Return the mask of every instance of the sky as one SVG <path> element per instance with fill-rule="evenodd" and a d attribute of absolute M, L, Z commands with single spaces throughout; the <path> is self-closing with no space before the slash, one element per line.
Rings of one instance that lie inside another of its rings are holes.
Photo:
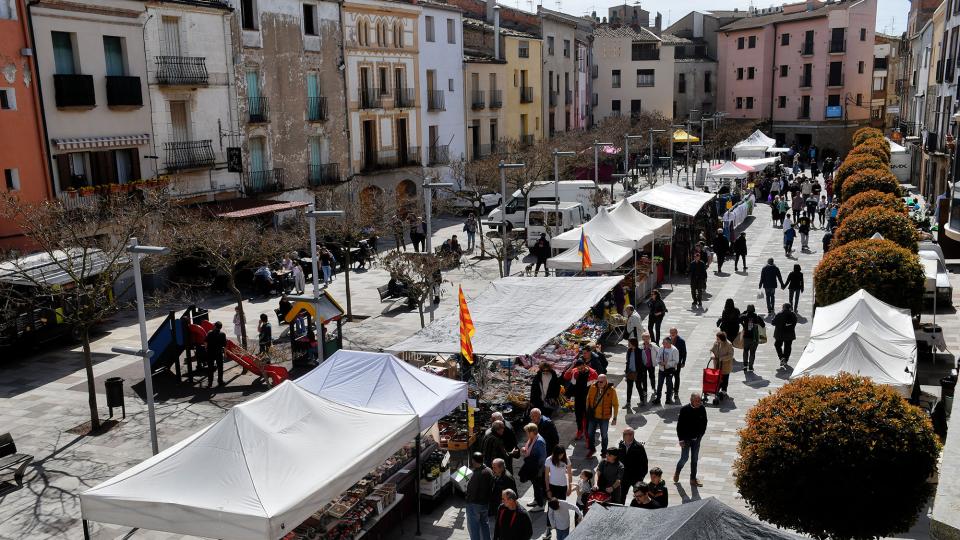
<path fill-rule="evenodd" d="M 669 0 L 639 2 L 641 6 L 652 13 L 659 11 L 663 17 L 665 27 L 693 10 L 726 9 L 747 9 L 752 5 L 761 8 L 784 4 L 784 0 L 777 2 L 758 0 L 754 2 L 747 0 Z M 605 16 L 607 7 L 621 3 L 614 0 L 499 0 L 500 3 L 535 12 L 536 4 L 542 4 L 545 8 L 558 10 L 574 15 L 585 15 L 595 10 L 600 17 Z M 897 36 L 904 31 L 906 27 L 909 4 L 909 0 L 878 0 L 876 31 Z"/>

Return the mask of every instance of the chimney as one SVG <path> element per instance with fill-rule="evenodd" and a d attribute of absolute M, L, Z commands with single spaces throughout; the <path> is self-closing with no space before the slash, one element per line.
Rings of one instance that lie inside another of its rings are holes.
<path fill-rule="evenodd" d="M 493 8 L 494 30 L 494 55 L 495 59 L 500 60 L 500 6 L 496 6 Z M 493 0 L 487 0 L 492 2 Z"/>
<path fill-rule="evenodd" d="M 662 17 L 661 15 L 658 11 L 655 17 L 655 28 L 658 34 L 661 30 L 662 22 Z"/>

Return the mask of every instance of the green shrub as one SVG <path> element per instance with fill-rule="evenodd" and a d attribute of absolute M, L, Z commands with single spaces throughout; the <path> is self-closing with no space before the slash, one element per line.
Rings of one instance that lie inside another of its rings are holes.
<path fill-rule="evenodd" d="M 927 480 L 936 469 L 940 447 L 928 415 L 909 403 L 892 388 L 874 383 L 867 378 L 843 373 L 836 377 L 816 376 L 800 378 L 789 382 L 772 395 L 762 398 L 747 414 L 747 425 L 739 431 L 738 456 L 734 466 L 737 486 L 742 497 L 760 519 L 821 539 L 862 539 L 888 536 L 908 531 L 933 492 Z"/>
<path fill-rule="evenodd" d="M 889 169 L 889 166 L 873 155 L 850 155 L 838 166 L 833 177 L 833 186 L 834 194 L 838 197 L 842 197 L 842 186 L 846 178 L 858 171 L 868 169 Z"/>
<path fill-rule="evenodd" d="M 847 177 L 842 186 L 842 200 L 844 201 L 851 197 L 864 192 L 872 190 L 888 193 L 899 196 L 900 192 L 899 181 L 896 176 L 892 173 L 888 167 L 873 169 L 863 169 L 858 171 Z"/>
<path fill-rule="evenodd" d="M 854 147 L 858 146 L 869 139 L 876 138 L 883 139 L 884 137 L 883 132 L 878 129 L 870 127 L 865 127 L 857 130 L 852 137 L 852 144 Z"/>
<path fill-rule="evenodd" d="M 858 240 L 849 242 L 826 253 L 814 271 L 816 302 L 818 306 L 830 305 L 848 297 L 862 288 L 886 303 L 917 312 L 921 306 L 925 276 L 917 255 L 889 240 L 879 240 Z"/>
<path fill-rule="evenodd" d="M 862 208 L 847 217 L 834 233 L 831 248 L 836 248 L 853 241 L 868 239 L 877 233 L 899 246 L 907 248 L 916 253 L 918 249 L 919 235 L 910 218 L 905 214 L 880 206 Z"/>
<path fill-rule="evenodd" d="M 840 224 L 849 216 L 860 209 L 877 206 L 883 207 L 903 214 L 907 214 L 907 208 L 902 198 L 892 193 L 886 193 L 875 190 L 868 190 L 854 195 L 844 200 L 843 204 L 840 206 L 837 217 L 837 223 Z"/>

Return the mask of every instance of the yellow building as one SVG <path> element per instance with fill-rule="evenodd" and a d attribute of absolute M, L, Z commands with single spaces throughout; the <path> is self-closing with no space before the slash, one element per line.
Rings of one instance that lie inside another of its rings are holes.
<path fill-rule="evenodd" d="M 465 54 L 464 59 L 465 80 L 464 84 L 466 100 L 465 105 L 466 127 L 466 156 L 469 161 L 497 153 L 498 141 L 507 136 L 504 130 L 504 88 L 508 80 L 506 61 L 497 60 L 490 56 Z"/>
<path fill-rule="evenodd" d="M 508 78 L 504 94 L 504 101 L 510 113 L 504 116 L 504 135 L 509 138 L 520 140 L 522 144 L 530 144 L 543 138 L 542 108 L 542 41 L 532 35 L 514 31 L 501 30 L 503 37 L 503 54 L 506 64 Z"/>

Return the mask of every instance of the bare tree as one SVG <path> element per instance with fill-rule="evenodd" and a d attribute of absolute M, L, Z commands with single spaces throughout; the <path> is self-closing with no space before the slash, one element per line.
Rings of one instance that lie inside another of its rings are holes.
<path fill-rule="evenodd" d="M 452 265 L 451 257 L 444 257 L 433 254 L 421 253 L 404 253 L 392 252 L 383 257 L 383 263 L 386 270 L 401 283 L 410 301 L 416 305 L 419 313 L 421 328 L 425 327 L 424 305 L 434 297 L 436 289 L 442 284 L 442 271 Z"/>
<path fill-rule="evenodd" d="M 68 208 L 58 202 L 27 203 L 10 194 L 0 195 L 0 213 L 18 224 L 36 253 L 25 257 L 9 256 L 0 273 L 3 279 L 3 295 L 31 308 L 39 302 L 49 303 L 49 307 L 54 310 L 57 323 L 67 325 L 82 345 L 84 369 L 86 374 L 91 431 L 100 429 L 90 341 L 91 329 L 105 318 L 119 309 L 118 298 L 124 292 L 120 277 L 131 268 L 126 248 L 131 237 L 148 240 L 152 222 L 165 206 L 165 195 L 151 190 L 87 197 L 83 204 Z"/>

